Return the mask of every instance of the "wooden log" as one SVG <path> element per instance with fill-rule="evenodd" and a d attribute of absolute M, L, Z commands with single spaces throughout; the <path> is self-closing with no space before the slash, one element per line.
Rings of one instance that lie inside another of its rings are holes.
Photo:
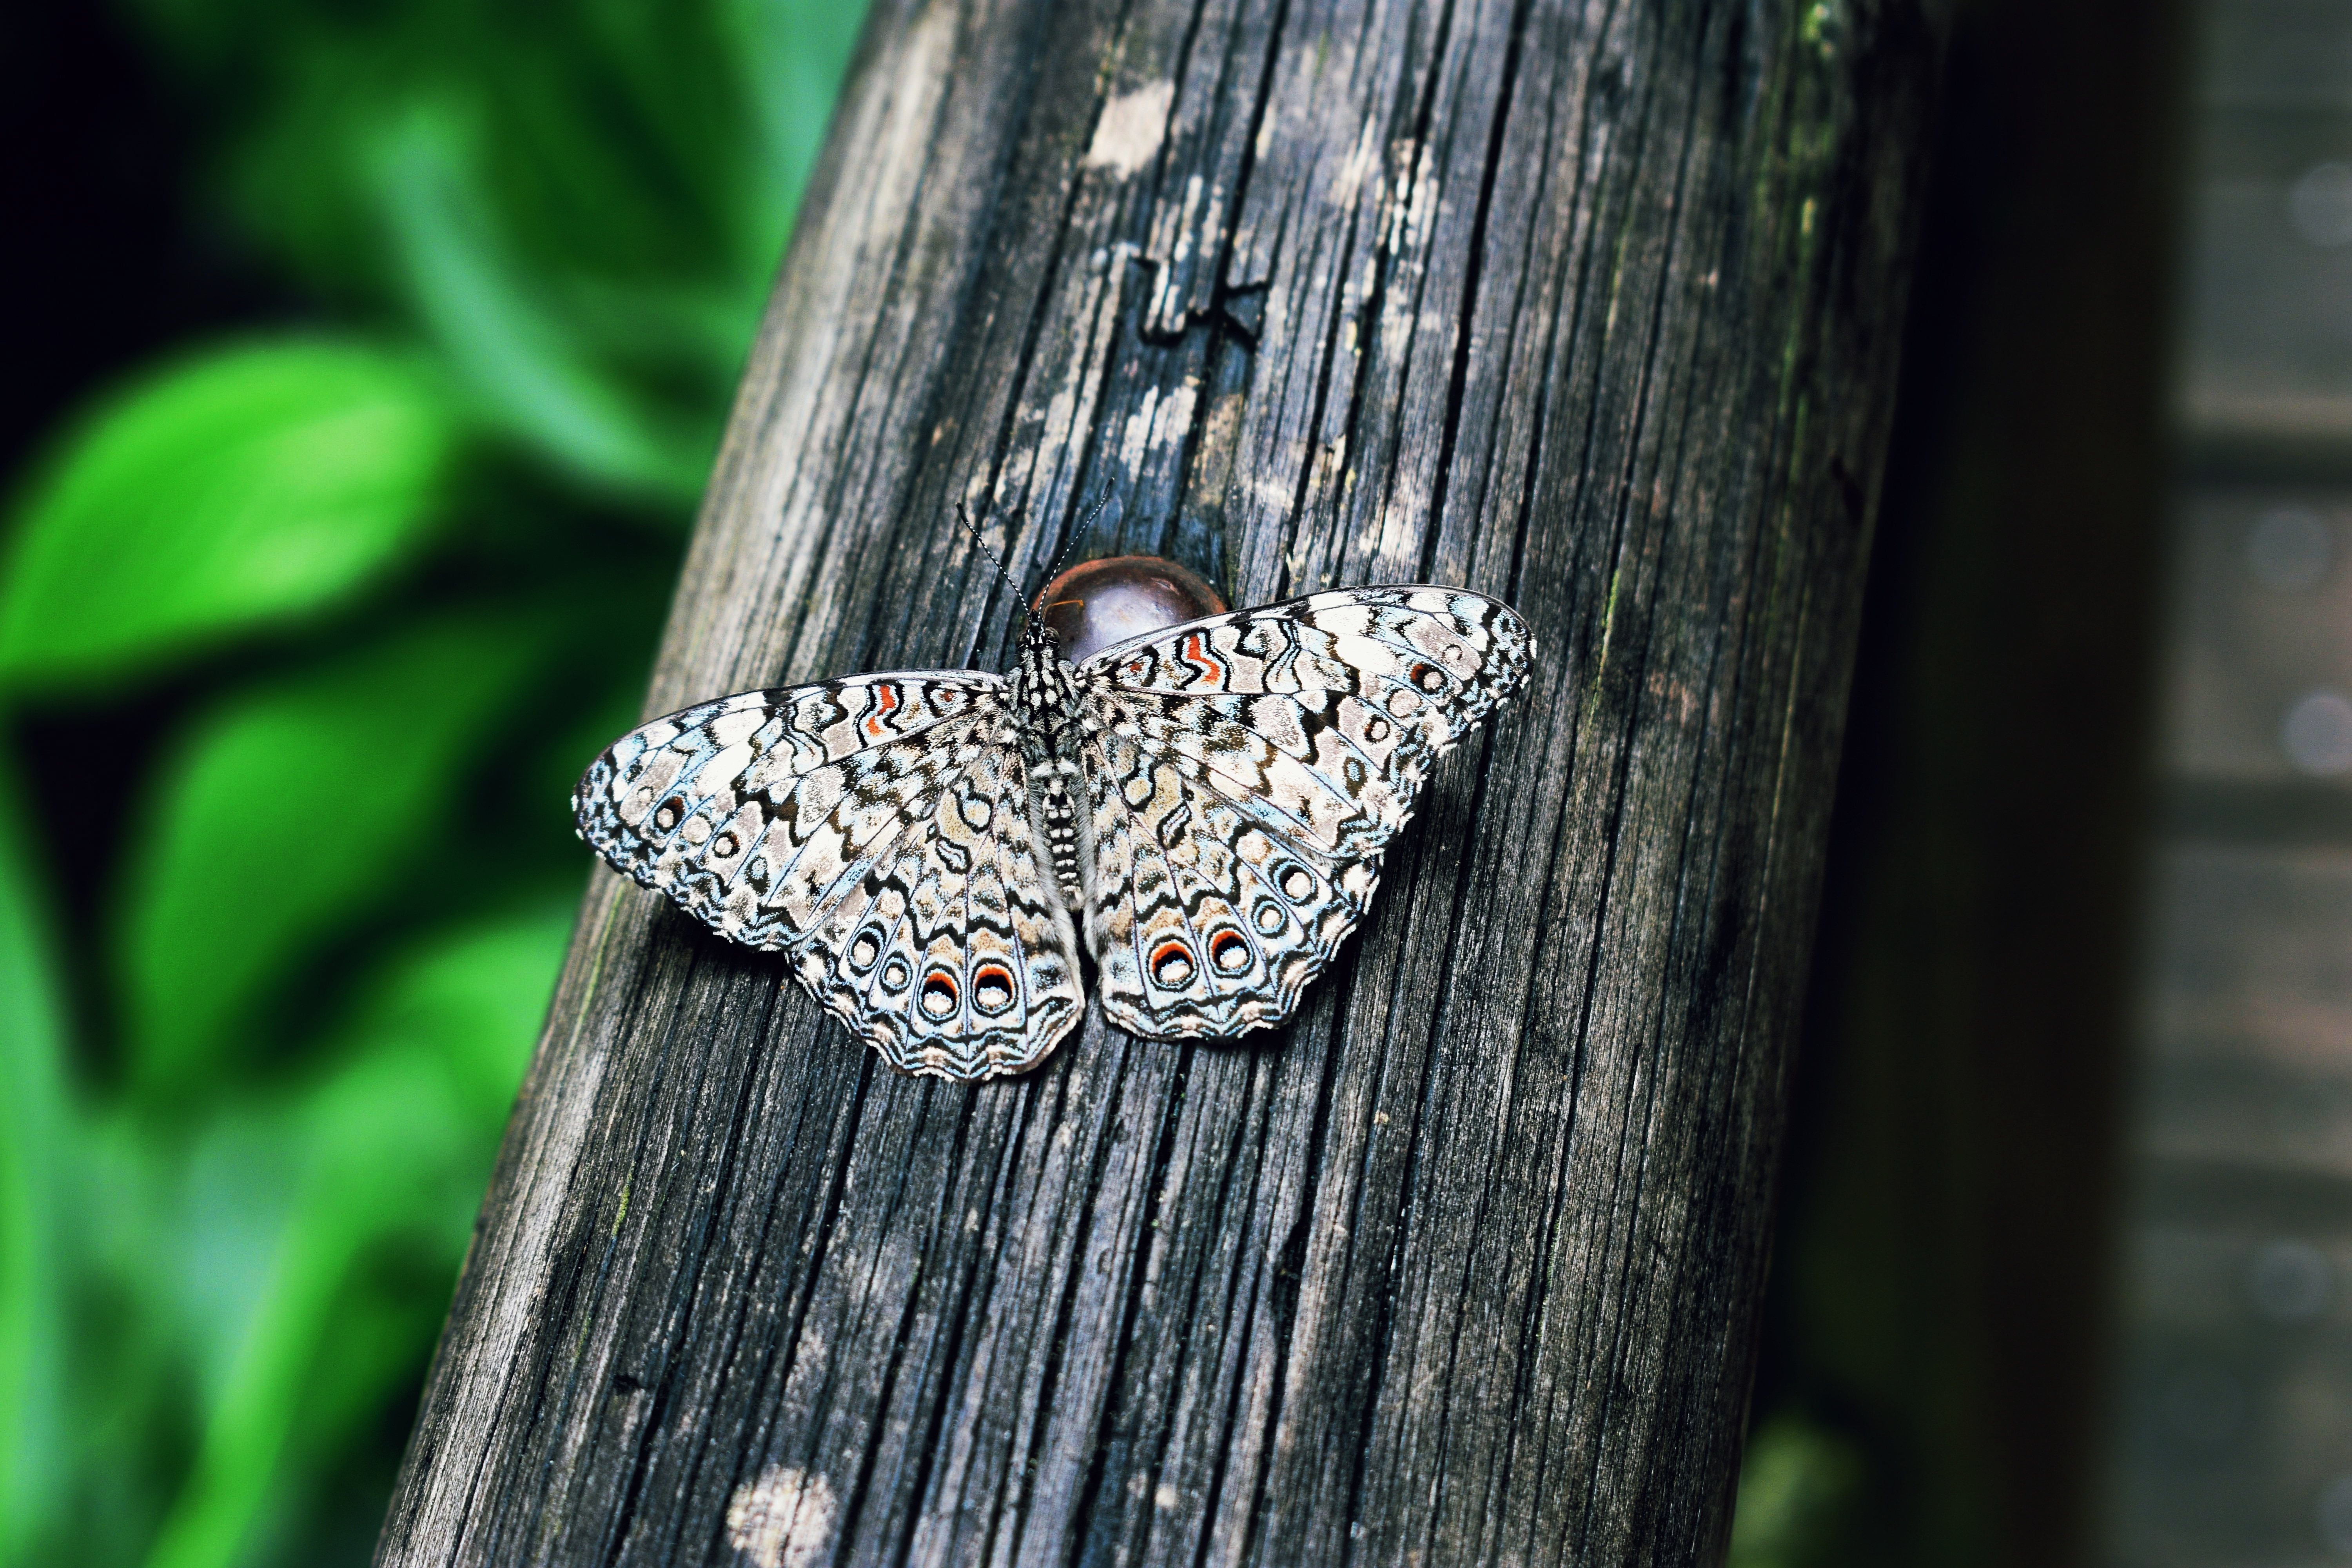
<path fill-rule="evenodd" d="M 1033 1077 L 978 1087 L 894 1076 L 762 954 L 732 948 L 600 868 L 494 1179 L 379 1547 L 380 1563 L 1687 1562 L 1720 1554 L 1741 1430 L 1791 1030 L 1805 972 L 1942 19 L 1905 2 L 1360 5 L 1299 0 L 878 0 L 745 382 L 680 586 L 646 711 L 740 689 L 888 667 L 1003 666 L 1012 605 L 950 514 L 966 499 L 1031 579 L 1097 498 L 1119 502 L 1091 549 L 1171 554 L 1251 605 L 1334 584 L 1463 583 L 1514 602 L 1539 638 L 1529 688 L 1433 782 L 1364 929 L 1289 1027 L 1226 1045 L 1163 1046 L 1087 1025 Z"/>

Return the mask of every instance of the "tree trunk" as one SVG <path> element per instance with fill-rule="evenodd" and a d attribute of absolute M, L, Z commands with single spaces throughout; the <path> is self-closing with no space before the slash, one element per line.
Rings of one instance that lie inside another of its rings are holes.
<path fill-rule="evenodd" d="M 1538 639 L 1528 688 L 1436 775 L 1363 930 L 1286 1029 L 1213 1047 L 1134 1041 L 1092 1019 L 1032 1077 L 981 1086 L 896 1077 L 763 954 L 736 948 L 600 868 L 480 1221 L 379 1549 L 382 1563 L 1696 1562 L 1721 1554 L 1740 1438 L 1792 1029 L 1805 972 L 1942 27 L 1932 0 L 1310 5 L 1305 0 L 877 0 L 719 461 L 646 704 L 649 715 L 723 692 L 874 668 L 1005 665 L 1011 605 L 951 516 L 965 499 L 1029 580 L 1097 499 L 1118 501 L 1093 550 L 1170 554 L 1250 605 L 1330 585 L 1422 580 L 1470 585 L 1513 602 Z"/>

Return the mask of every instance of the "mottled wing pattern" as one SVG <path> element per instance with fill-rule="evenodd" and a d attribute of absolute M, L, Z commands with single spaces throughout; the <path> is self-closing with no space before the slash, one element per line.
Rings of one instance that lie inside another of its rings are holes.
<path fill-rule="evenodd" d="M 1188 623 L 1106 649 L 1081 667 L 1094 866 L 1087 927 L 1106 1016 L 1127 1031 L 1160 1037 L 1226 1037 L 1283 1021 L 1365 912 L 1377 884 L 1382 850 L 1410 817 L 1431 764 L 1521 683 L 1531 654 L 1528 627 L 1507 605 L 1468 591 L 1402 585 L 1342 591 Z"/>
<path fill-rule="evenodd" d="M 903 1070 L 972 1079 L 1022 1071 L 1040 1060 L 1082 1016 L 1074 925 L 1041 867 L 1005 682 L 971 670 L 883 674 L 728 697 L 660 719 L 621 738 L 590 766 L 573 797 L 581 835 L 615 867 L 735 941 L 790 953 L 796 974 L 827 1005 Z"/>

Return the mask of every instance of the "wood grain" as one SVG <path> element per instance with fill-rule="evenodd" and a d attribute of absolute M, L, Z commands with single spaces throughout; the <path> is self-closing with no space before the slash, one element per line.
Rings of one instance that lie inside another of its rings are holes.
<path fill-rule="evenodd" d="M 1003 666 L 1013 604 L 950 517 L 968 500 L 1017 574 L 1036 574 L 1085 508 L 1115 501 L 1089 552 L 1169 553 L 1250 605 L 1333 584 L 1430 579 L 1506 596 L 1540 639 L 1528 691 L 1436 779 L 1364 930 L 1290 1027 L 1225 1047 L 1171 1047 L 1088 1026 L 1031 1079 L 979 1088 L 893 1076 L 762 955 L 731 949 L 600 868 L 478 1226 L 378 1552 L 382 1563 L 1686 1563 L 1720 1554 L 1743 1415 L 1790 1039 L 1806 964 L 1942 21 L 1919 5 L 1468 4 L 878 0 L 740 394 L 646 700 L 648 715 L 719 692 L 885 667 Z"/>

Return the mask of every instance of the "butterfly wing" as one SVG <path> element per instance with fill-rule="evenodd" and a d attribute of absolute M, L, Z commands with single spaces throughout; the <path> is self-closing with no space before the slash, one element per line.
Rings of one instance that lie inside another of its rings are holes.
<path fill-rule="evenodd" d="M 1018 1072 L 1037 1063 L 1081 1016 L 1075 928 L 1041 866 L 1005 682 L 987 673 L 947 671 L 879 675 L 731 696 L 657 720 L 621 738 L 590 766 L 573 796 L 580 834 L 616 868 L 735 941 L 791 954 L 794 972 L 820 999 L 901 1069 L 968 1079 Z"/>
<path fill-rule="evenodd" d="M 1410 818 L 1431 765 L 1519 685 L 1531 657 L 1528 627 L 1509 607 L 1475 593 L 1425 585 L 1344 590 L 1188 623 L 1107 648 L 1081 667 L 1094 864 L 1087 927 L 1106 1015 L 1125 1030 L 1161 1037 L 1225 1037 L 1283 1021 L 1370 906 L 1385 847 Z"/>

